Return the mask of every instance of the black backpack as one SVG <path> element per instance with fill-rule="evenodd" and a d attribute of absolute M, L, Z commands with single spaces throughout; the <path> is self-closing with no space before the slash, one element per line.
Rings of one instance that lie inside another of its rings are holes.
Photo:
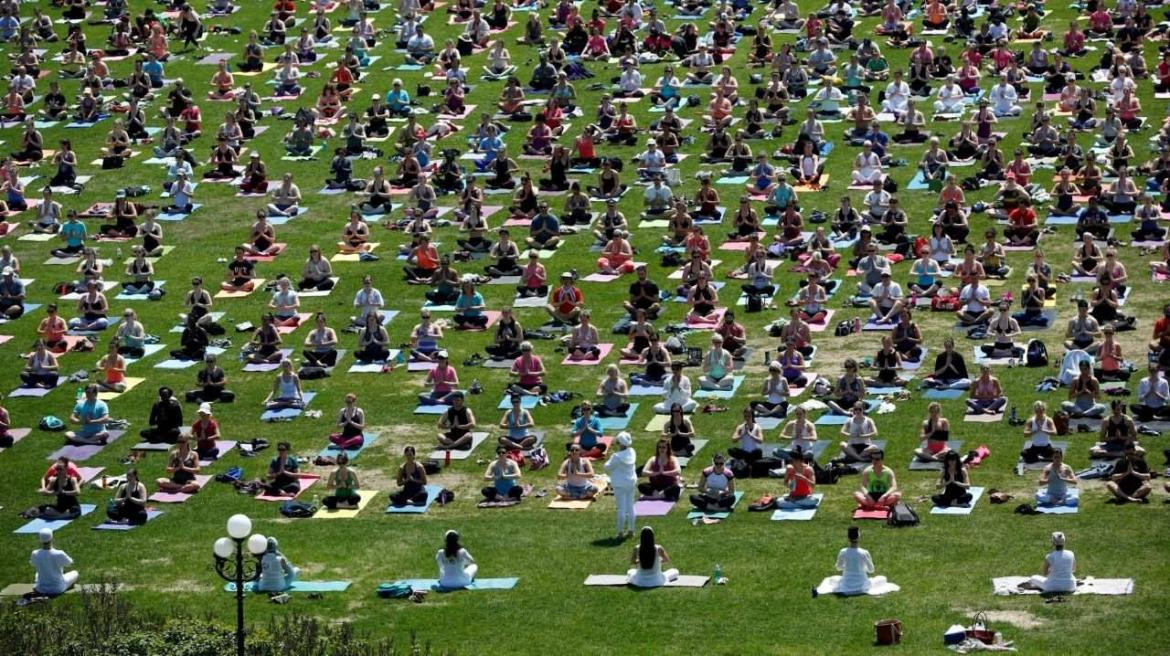
<path fill-rule="evenodd" d="M 755 294 L 749 294 L 746 303 L 746 312 L 751 313 L 757 313 L 762 311 L 763 307 L 763 300 L 762 296 Z"/>
<path fill-rule="evenodd" d="M 317 507 L 301 501 L 293 500 L 283 501 L 280 508 L 281 514 L 287 517 L 294 518 L 305 518 L 312 517 L 317 511 Z"/>
<path fill-rule="evenodd" d="M 853 330 L 853 322 L 847 319 L 846 320 L 842 320 L 837 324 L 834 332 L 835 336 L 847 336 L 852 334 Z"/>
<path fill-rule="evenodd" d="M 889 526 L 897 527 L 916 526 L 920 521 L 917 513 L 904 502 L 898 502 L 890 513 L 887 522 Z"/>
<path fill-rule="evenodd" d="M 1046 367 L 1049 363 L 1049 358 L 1046 346 L 1040 339 L 1030 339 L 1026 345 L 1025 358 L 1025 365 L 1028 367 Z"/>

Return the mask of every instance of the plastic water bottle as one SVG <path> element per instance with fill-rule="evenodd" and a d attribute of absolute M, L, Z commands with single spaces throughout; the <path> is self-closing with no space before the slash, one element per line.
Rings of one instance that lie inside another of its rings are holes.
<path fill-rule="evenodd" d="M 721 566 L 719 563 L 716 563 L 714 568 L 713 577 L 713 583 L 717 585 L 721 584 L 723 578 L 723 574 Z"/>
<path fill-rule="evenodd" d="M 121 246 L 116 247 L 116 256 L 119 262 L 123 257 L 123 250 Z"/>
<path fill-rule="evenodd" d="M 79 402 L 83 399 L 84 395 L 84 387 L 77 387 L 75 393 L 75 400 Z"/>
<path fill-rule="evenodd" d="M 315 494 L 313 498 L 312 505 L 315 507 L 320 508 L 321 506 L 321 498 L 319 494 Z"/>

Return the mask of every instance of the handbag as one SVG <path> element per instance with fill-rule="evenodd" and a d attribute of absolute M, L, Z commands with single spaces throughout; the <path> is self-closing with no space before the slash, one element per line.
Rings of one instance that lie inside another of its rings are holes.
<path fill-rule="evenodd" d="M 874 623 L 875 637 L 875 643 L 878 645 L 891 645 L 900 644 L 903 633 L 903 626 L 899 619 L 882 619 Z"/>
<path fill-rule="evenodd" d="M 995 640 L 995 631 L 990 628 L 986 612 L 980 611 L 975 614 L 973 624 L 966 632 L 967 637 L 972 638 L 986 644 L 993 644 Z"/>

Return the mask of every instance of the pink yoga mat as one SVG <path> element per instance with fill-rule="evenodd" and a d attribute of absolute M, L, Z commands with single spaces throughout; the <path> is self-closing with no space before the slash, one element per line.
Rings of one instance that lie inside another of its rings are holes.
<path fill-rule="evenodd" d="M 194 496 L 194 494 L 162 492 L 153 493 L 148 499 L 160 503 L 182 503 Z M 210 475 L 196 475 L 195 482 L 201 490 L 212 478 Z"/>
<path fill-rule="evenodd" d="M 864 510 L 859 508 L 854 511 L 853 519 L 887 520 L 889 516 L 889 510 Z"/>
<path fill-rule="evenodd" d="M 482 332 L 494 325 L 501 318 L 501 313 L 498 311 L 485 310 L 482 314 L 488 318 L 487 324 L 483 327 L 456 328 L 456 329 L 471 332 Z"/>
<path fill-rule="evenodd" d="M 600 351 L 599 357 L 592 359 L 573 360 L 568 356 L 563 360 L 562 365 L 591 366 L 599 365 L 604 358 L 608 356 L 614 345 L 611 343 L 603 343 L 597 345 Z"/>
<path fill-rule="evenodd" d="M 837 310 L 827 310 L 824 321 L 819 323 L 808 323 L 810 332 L 823 332 L 828 328 L 832 321 L 833 316 Z"/>
<path fill-rule="evenodd" d="M 275 496 L 262 494 L 253 498 L 263 501 L 284 501 L 298 497 L 320 480 L 320 476 L 312 474 L 298 474 L 298 478 L 300 479 L 301 487 L 297 495 L 293 497 L 285 496 Z"/>

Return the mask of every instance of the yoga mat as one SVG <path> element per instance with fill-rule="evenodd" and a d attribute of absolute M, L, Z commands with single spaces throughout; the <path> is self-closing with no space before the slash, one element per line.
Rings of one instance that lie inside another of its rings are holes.
<path fill-rule="evenodd" d="M 732 399 L 747 376 L 741 375 L 737 375 L 733 377 L 732 389 L 728 390 L 712 390 L 698 389 L 693 393 L 694 398 L 707 398 Z"/>
<path fill-rule="evenodd" d="M 145 301 L 149 300 L 149 292 L 145 293 L 131 294 L 121 290 L 114 298 L 121 301 Z M 163 288 L 166 282 L 165 280 L 158 280 L 154 281 L 156 290 Z"/>
<path fill-rule="evenodd" d="M 290 497 L 284 495 L 276 496 L 269 494 L 259 494 L 251 498 L 263 501 L 287 501 L 290 499 L 295 499 L 303 494 L 316 483 L 321 480 L 321 477 L 315 474 L 297 474 L 297 478 L 301 480 L 301 488 L 297 493 Z"/>
<path fill-rule="evenodd" d="M 68 457 L 70 460 L 78 462 L 83 461 L 95 455 L 111 444 L 119 439 L 126 432 L 123 430 L 111 430 L 106 445 L 66 445 L 49 454 L 48 460 L 56 460 L 63 456 Z"/>
<path fill-rule="evenodd" d="M 1030 463 L 1025 462 L 1022 457 L 1017 462 L 1023 465 L 1025 470 L 1032 471 L 1042 471 L 1051 462 L 1042 460 L 1036 462 Z M 1068 442 L 1064 441 L 1050 440 L 1052 447 L 1068 454 Z M 1026 450 L 1030 448 L 1032 444 L 1031 439 L 1026 439 L 1021 450 Z"/>
<path fill-rule="evenodd" d="M 867 510 L 860 508 L 856 508 L 852 516 L 853 519 L 858 520 L 875 520 L 886 521 L 889 517 L 889 510 L 885 509 L 871 510 Z"/>
<path fill-rule="evenodd" d="M 376 490 L 357 490 L 360 497 L 359 503 L 357 507 L 331 510 L 322 505 L 311 518 L 333 518 L 335 519 L 356 517 L 380 492 Z"/>
<path fill-rule="evenodd" d="M 468 459 L 473 451 L 488 438 L 489 434 L 486 432 L 472 432 L 472 445 L 466 449 L 454 449 L 448 450 L 444 449 L 436 449 L 432 451 L 429 457 L 433 459 L 444 460 L 448 451 L 452 460 L 464 460 Z"/>
<path fill-rule="evenodd" d="M 657 386 L 653 386 L 635 385 L 631 384 L 628 389 L 628 396 L 639 396 L 662 397 L 666 390 L 661 385 Z"/>
<path fill-rule="evenodd" d="M 148 499 L 151 501 L 162 503 L 183 503 L 195 495 L 193 494 L 161 492 L 153 493 Z M 195 482 L 201 490 L 212 478 L 210 475 L 195 475 Z"/>
<path fill-rule="evenodd" d="M 635 517 L 650 517 L 663 516 L 667 515 L 677 502 L 665 499 L 642 498 L 636 501 L 634 508 Z"/>
<path fill-rule="evenodd" d="M 259 289 L 263 289 L 266 280 L 262 278 L 256 278 L 252 280 L 254 285 L 252 291 L 229 291 L 221 289 L 215 293 L 214 298 L 219 298 L 223 299 L 232 298 L 246 298 Z"/>
<path fill-rule="evenodd" d="M 923 398 L 931 400 L 953 400 L 961 398 L 965 392 L 964 390 L 950 389 L 929 389 L 923 394 Z"/>
<path fill-rule="evenodd" d="M 211 466 L 210 465 L 226 456 L 232 449 L 236 448 L 238 442 L 233 440 L 216 440 L 215 445 L 218 450 L 218 456 L 214 459 L 206 459 L 200 458 L 199 462 L 201 467 Z"/>
<path fill-rule="evenodd" d="M 589 575 L 583 584 L 587 586 L 598 586 L 621 587 L 628 586 L 628 576 L 623 574 L 614 575 Z M 665 583 L 663 587 L 675 587 L 698 588 L 704 587 L 710 579 L 706 576 L 692 575 L 681 575 L 676 579 Z"/>
<path fill-rule="evenodd" d="M 639 403 L 631 403 L 624 417 L 600 417 L 601 428 L 606 431 L 611 431 L 624 430 L 629 424 L 633 416 L 639 407 Z"/>
<path fill-rule="evenodd" d="M 72 522 L 74 519 L 64 519 L 48 520 L 39 518 L 31 520 L 13 532 L 17 534 L 36 534 L 42 529 L 48 528 L 55 532 L 63 528 Z M 80 517 L 87 516 L 96 509 L 96 505 L 92 504 L 80 504 Z"/>
<path fill-rule="evenodd" d="M 587 509 L 592 504 L 595 499 L 564 499 L 557 497 L 552 500 L 547 507 L 550 509 L 575 510 L 582 510 Z"/>
<path fill-rule="evenodd" d="M 969 491 L 973 497 L 969 505 L 964 507 L 955 507 L 955 506 L 944 508 L 936 506 L 932 506 L 929 514 L 942 515 L 967 515 L 971 514 L 978 501 L 982 496 L 985 490 L 985 487 L 970 486 Z"/>
<path fill-rule="evenodd" d="M 299 408 L 284 408 L 276 410 L 265 410 L 260 417 L 261 421 L 272 422 L 292 419 L 301 415 L 315 397 L 317 393 L 313 391 L 302 391 L 303 402 L 303 406 Z"/>
<path fill-rule="evenodd" d="M 127 367 L 134 363 L 151 356 L 167 348 L 164 344 L 156 343 L 154 344 L 147 344 L 143 346 L 144 353 L 140 358 L 124 357 L 124 362 Z"/>
<path fill-rule="evenodd" d="M 1099 579 L 1088 577 L 1082 580 L 1078 580 L 1077 590 L 1072 595 L 1128 595 L 1134 592 L 1134 580 L 1129 578 Z M 1030 577 L 1010 576 L 993 578 L 993 594 L 998 596 L 1019 595 L 1038 595 L 1043 594 L 1038 590 L 1026 589 L 1021 591 L 1018 586 L 1022 583 L 1028 581 Z"/>
<path fill-rule="evenodd" d="M 689 463 L 702 448 L 709 443 L 709 440 L 705 439 L 696 438 L 691 441 L 694 449 L 691 456 L 676 456 L 676 460 L 680 467 L 686 467 Z"/>
<path fill-rule="evenodd" d="M 244 371 L 260 372 L 263 371 L 275 371 L 280 368 L 280 361 L 287 360 L 292 354 L 293 350 L 289 348 L 284 348 L 280 350 L 280 360 L 276 362 L 250 362 L 244 366 Z M 306 397 L 310 393 L 304 392 Z"/>
<path fill-rule="evenodd" d="M 885 577 L 874 577 L 870 579 L 871 583 L 869 590 L 864 593 L 857 593 L 857 596 L 865 595 L 872 596 L 880 596 L 900 590 L 900 586 L 889 582 L 885 581 Z M 833 591 L 835 587 L 842 577 L 839 576 L 832 576 L 824 578 L 815 590 L 819 595 L 855 596 L 853 595 L 839 595 Z"/>
<path fill-rule="evenodd" d="M 31 428 L 12 428 L 8 430 L 8 435 L 13 439 L 13 446 L 31 433 Z M 0 448 L 0 454 L 7 449 Z"/>
<path fill-rule="evenodd" d="M 521 408 L 530 410 L 539 406 L 541 397 L 529 395 L 523 395 L 521 398 Z M 511 404 L 510 395 L 505 394 L 497 406 L 497 409 L 506 410 L 511 409 Z"/>
<path fill-rule="evenodd" d="M 1001 411 L 1001 413 L 988 415 L 989 414 L 964 414 L 963 419 L 964 422 L 979 423 L 995 423 L 1003 421 L 1004 415 Z"/>
<path fill-rule="evenodd" d="M 596 359 L 591 359 L 573 360 L 567 355 L 561 364 L 564 365 L 587 366 L 592 366 L 599 365 L 604 358 L 607 357 L 612 350 L 614 345 L 611 343 L 601 343 L 597 345 L 600 352 Z"/>
<path fill-rule="evenodd" d="M 344 452 L 352 463 L 363 451 L 372 445 L 377 441 L 379 434 L 367 432 L 363 434 L 364 440 L 360 447 L 353 449 L 347 449 L 343 450 L 332 444 L 328 445 L 319 452 L 318 456 L 335 457 Z"/>
<path fill-rule="evenodd" d="M 123 381 L 127 388 L 121 392 L 115 391 L 107 391 L 99 392 L 98 397 L 100 400 L 107 401 L 113 400 L 129 392 L 146 380 L 145 378 L 129 377 L 125 377 Z"/>
<path fill-rule="evenodd" d="M 318 592 L 345 592 L 352 583 L 349 581 L 294 581 L 290 588 L 283 591 L 288 593 L 305 592 L 303 593 Z M 224 585 L 224 591 L 234 593 L 236 590 L 234 582 L 229 582 Z M 249 582 L 244 585 L 245 592 L 255 592 L 255 583 Z"/>
<path fill-rule="evenodd" d="M 925 461 L 919 460 L 916 456 L 912 456 L 908 469 L 912 471 L 941 471 L 943 462 L 938 460 L 930 461 Z M 957 452 L 961 454 L 962 440 L 952 439 L 947 442 L 948 449 Z"/>
<path fill-rule="evenodd" d="M 1070 487 L 1068 491 L 1068 498 L 1064 504 L 1060 505 L 1046 505 L 1036 504 L 1036 510 L 1042 514 L 1062 515 L 1065 514 L 1077 514 L 1079 511 L 1080 493 L 1079 489 Z M 1044 492 L 1043 488 L 1038 488 L 1037 493 Z"/>
<path fill-rule="evenodd" d="M 723 519 L 730 517 L 731 513 L 744 495 L 744 491 L 735 491 L 734 502 L 730 510 L 724 511 L 703 511 L 695 509 L 691 510 L 687 516 L 688 520 L 696 519 L 706 517 L 710 518 Z"/>
<path fill-rule="evenodd" d="M 93 530 L 122 531 L 123 532 L 133 530 L 139 526 L 127 523 L 123 524 L 115 523 L 107 520 L 93 527 Z M 161 510 L 147 509 L 147 523 L 162 515 L 163 514 Z"/>
<path fill-rule="evenodd" d="M 501 590 L 512 589 L 517 585 L 519 578 L 492 578 L 476 579 L 463 589 L 440 588 L 437 579 L 405 579 L 394 582 L 409 584 L 413 590 L 423 590 L 440 592 L 460 590 Z"/>
<path fill-rule="evenodd" d="M 414 409 L 414 414 L 421 415 L 434 415 L 436 416 L 444 414 L 451 406 L 442 404 L 420 404 Z"/>
<path fill-rule="evenodd" d="M 661 414 L 655 414 L 644 429 L 647 432 L 657 434 L 661 433 L 663 429 L 666 425 L 669 419 L 669 415 Z"/>
<path fill-rule="evenodd" d="M 391 505 L 387 506 L 385 513 L 392 514 L 422 514 L 427 511 L 437 498 L 438 494 L 442 491 L 442 485 L 427 484 L 425 488 L 428 494 L 425 504 L 421 506 L 409 505 L 398 507 Z"/>
<path fill-rule="evenodd" d="M 816 501 L 816 506 L 812 508 L 788 509 L 776 509 L 771 516 L 771 521 L 783 521 L 787 520 L 798 521 L 807 521 L 813 519 L 824 497 L 823 493 L 816 493 L 812 496 Z"/>

